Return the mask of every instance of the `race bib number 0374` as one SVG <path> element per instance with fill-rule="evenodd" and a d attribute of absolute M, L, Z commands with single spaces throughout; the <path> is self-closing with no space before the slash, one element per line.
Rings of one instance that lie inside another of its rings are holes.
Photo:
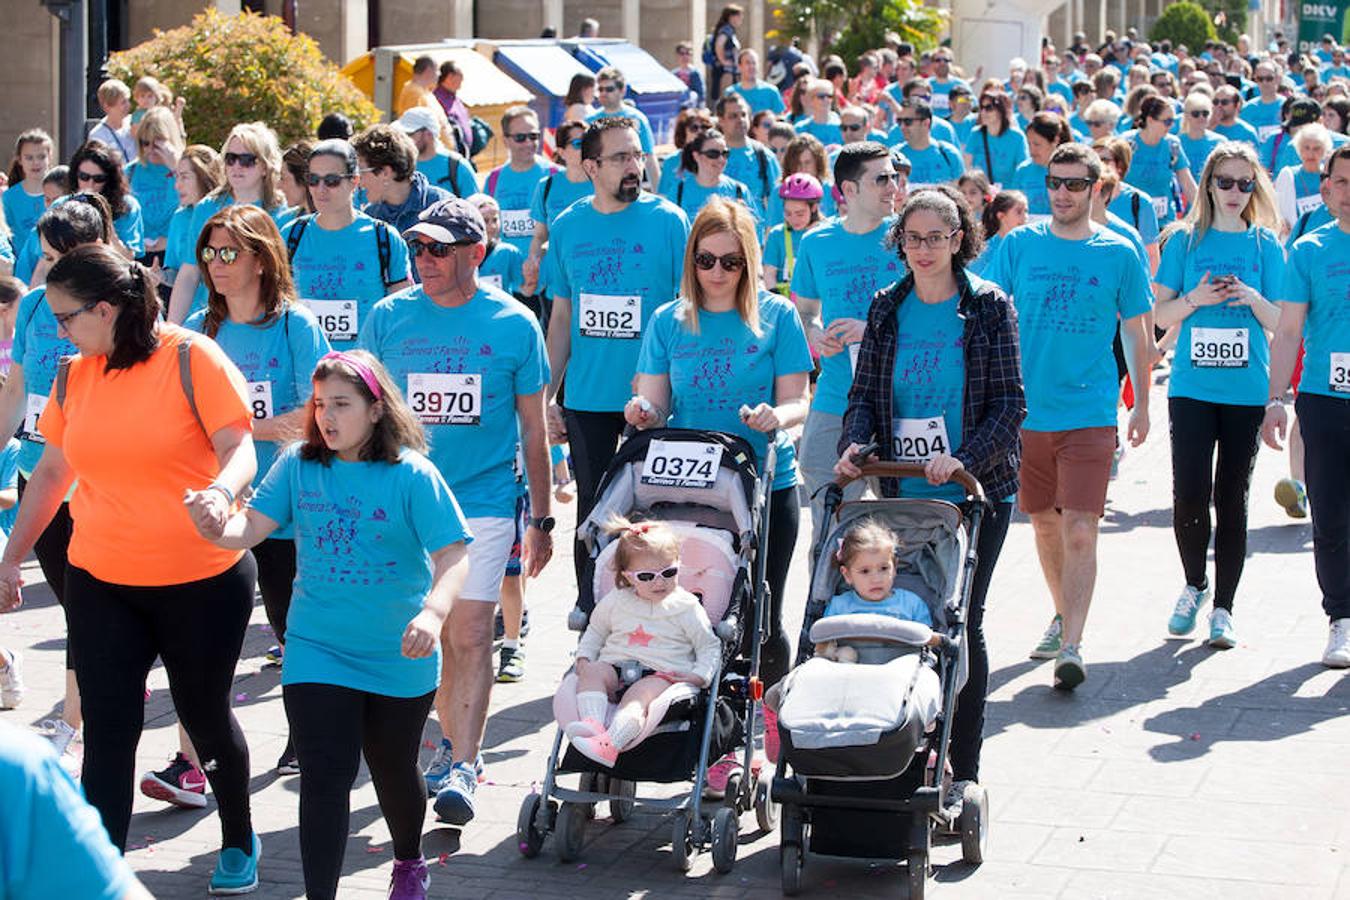
<path fill-rule="evenodd" d="M 686 441 L 653 440 L 649 446 L 643 466 L 641 482 L 648 485 L 698 488 L 711 488 L 715 483 L 723 451 L 720 445 Z"/>
<path fill-rule="evenodd" d="M 478 374 L 410 373 L 408 377 L 408 399 L 411 409 L 424 424 L 441 425 L 480 425 L 482 409 L 482 376 Z"/>

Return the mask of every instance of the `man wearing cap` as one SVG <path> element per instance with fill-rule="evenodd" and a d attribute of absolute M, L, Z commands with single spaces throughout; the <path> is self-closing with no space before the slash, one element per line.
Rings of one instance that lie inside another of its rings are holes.
<path fill-rule="evenodd" d="M 462 198 L 448 198 L 429 206 L 404 234 L 422 284 L 378 302 L 361 330 L 360 345 L 382 361 L 428 433 L 431 458 L 451 488 L 471 528 L 467 574 L 441 632 L 442 674 L 435 705 L 443 737 L 441 751 L 453 764 L 435 789 L 437 815 L 454 826 L 472 820 L 481 742 L 493 677 L 491 662 L 494 613 L 515 535 L 516 479 L 514 468 L 518 443 L 523 456 L 533 515 L 522 541 L 526 577 L 536 576 L 552 554 L 551 475 L 544 420 L 544 390 L 550 379 L 542 333 L 533 315 L 512 297 L 478 280 L 478 267 L 486 254 L 486 227 L 478 209 Z"/>
<path fill-rule="evenodd" d="M 446 149 L 437 138 L 438 122 L 434 112 L 423 106 L 410 108 L 393 125 L 407 134 L 417 149 L 416 169 L 424 175 L 430 183 L 448 191 L 455 196 L 467 197 L 478 191 L 476 171 L 465 157 L 456 151 Z"/>
<path fill-rule="evenodd" d="M 965 171 L 961 150 L 951 144 L 931 138 L 931 129 L 934 121 L 933 110 L 924 101 L 911 99 L 904 104 L 897 119 L 897 124 L 906 140 L 898 146 L 911 163 L 910 181 L 912 189 L 947 182 L 954 182 Z"/>
<path fill-rule="evenodd" d="M 743 96 L 729 90 L 715 103 L 715 112 L 728 149 L 725 175 L 747 185 L 755 201 L 755 212 L 761 222 L 766 221 L 771 194 L 781 179 L 781 167 L 775 154 L 761 143 L 749 137 L 750 110 Z"/>
<path fill-rule="evenodd" d="M 641 151 L 646 155 L 645 167 L 649 188 L 653 188 L 660 182 L 660 168 L 654 153 L 654 137 L 648 117 L 635 106 L 625 104 L 626 78 L 618 68 L 610 66 L 603 68 L 596 73 L 596 97 L 602 108 L 587 116 L 587 122 L 593 122 L 601 118 L 622 117 L 632 120 L 639 138 Z"/>
<path fill-rule="evenodd" d="M 582 165 L 594 185 L 594 195 L 576 202 L 553 221 L 544 279 L 553 303 L 547 338 L 552 376 L 548 408 L 550 436 L 555 443 L 569 441 L 577 486 L 577 522 L 589 516 L 598 481 L 611 460 L 626 424 L 622 410 L 632 395 L 631 384 L 647 322 L 656 309 L 679 295 L 689 223 L 686 213 L 667 200 L 640 190 L 644 156 L 635 126 L 631 119 L 615 117 L 594 121 L 582 136 Z M 579 545 L 574 556 L 580 584 L 584 576 L 585 547 Z M 556 401 L 566 374 L 565 409 Z"/>

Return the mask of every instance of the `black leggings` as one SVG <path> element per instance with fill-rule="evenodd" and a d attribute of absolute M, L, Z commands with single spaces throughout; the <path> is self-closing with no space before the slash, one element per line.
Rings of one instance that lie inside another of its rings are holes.
<path fill-rule="evenodd" d="M 1212 528 L 1214 540 L 1215 575 L 1214 606 L 1230 611 L 1245 563 L 1249 488 L 1259 444 L 1259 432 L 1265 411 L 1261 407 L 1220 404 L 1175 396 L 1169 400 L 1174 506 L 1174 533 L 1187 585 L 1201 590 L 1208 585 L 1206 567 Z M 1215 519 L 1212 526 L 1209 510 L 1212 498 Z"/>
<path fill-rule="evenodd" d="M 953 717 L 950 751 L 954 780 L 978 781 L 989 673 L 988 653 L 983 627 L 986 600 L 994 568 L 999 558 L 1010 523 L 1013 506 L 1011 502 L 994 502 L 984 517 L 977 546 L 977 563 L 973 578 L 967 617 L 966 639 L 969 652 L 969 669 L 967 681 L 958 696 L 956 709 Z"/>
<path fill-rule="evenodd" d="M 769 500 L 770 525 L 767 537 L 766 578 L 771 597 L 771 602 L 767 624 L 768 636 L 762 650 L 760 676 L 767 688 L 777 684 L 786 674 L 792 662 L 790 645 L 782 625 L 782 612 L 786 581 L 799 530 L 800 518 L 800 497 L 798 485 L 771 491 Z"/>
<path fill-rule="evenodd" d="M 73 526 L 67 503 L 63 502 L 58 508 L 51 521 L 35 542 L 34 551 L 45 579 L 60 605 L 65 609 L 65 589 L 67 562 L 67 553 Z M 65 666 L 68 671 L 74 669 L 72 643 L 68 638 L 65 655 Z M 17 479 L 20 501 L 26 489 L 27 480 L 21 476 Z M 67 634 L 69 634 L 69 621 L 67 617 Z"/>
<path fill-rule="evenodd" d="M 421 833 L 426 811 L 426 787 L 417 764 L 422 732 L 436 692 L 410 698 L 392 697 L 329 684 L 302 683 L 283 686 L 283 698 L 301 771 L 299 823 L 302 866 L 307 899 L 326 900 L 336 897 L 348 835 L 351 791 L 363 753 L 392 839 L 395 860 L 421 859 Z"/>
<path fill-rule="evenodd" d="M 258 571 L 258 587 L 261 594 L 267 618 L 279 644 L 285 644 L 286 623 L 296 571 L 296 547 L 293 539 L 267 539 L 252 548 Z"/>
<path fill-rule="evenodd" d="M 613 459 L 620 439 L 626 427 L 622 412 L 593 412 L 564 409 L 564 416 L 577 492 L 576 524 L 578 532 L 594 506 L 596 490 L 601 479 Z M 587 548 L 578 538 L 574 545 L 574 567 L 578 584 L 583 584 L 589 567 Z"/>
<path fill-rule="evenodd" d="M 1350 399 L 1311 393 L 1301 392 L 1296 402 L 1296 410 L 1304 442 L 1308 495 L 1312 513 L 1314 562 L 1325 614 L 1332 620 L 1350 617 L 1350 467 L 1350 456 L 1346 449 L 1350 444 Z"/>
<path fill-rule="evenodd" d="M 251 609 L 257 567 L 248 553 L 219 576 L 171 586 L 122 586 L 103 582 L 75 564 L 67 569 L 67 606 L 85 722 L 84 792 L 89 802 L 99 811 L 108 834 L 118 849 L 125 849 L 132 804 L 136 751 L 144 720 L 144 684 L 157 655 L 163 661 L 176 711 L 198 754 L 218 804 L 224 845 L 252 853 L 248 748 L 230 707 L 232 683 Z"/>

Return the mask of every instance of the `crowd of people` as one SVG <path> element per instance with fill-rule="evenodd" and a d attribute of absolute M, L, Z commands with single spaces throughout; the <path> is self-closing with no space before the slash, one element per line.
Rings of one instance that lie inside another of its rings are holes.
<path fill-rule="evenodd" d="M 1246 554 L 1249 486 L 1260 442 L 1290 452 L 1275 498 L 1293 518 L 1312 518 L 1315 568 L 1330 629 L 1321 662 L 1350 668 L 1350 69 L 1333 38 L 1306 54 L 1211 42 L 1195 49 L 1113 35 L 1010 63 L 1007 74 L 963 73 L 948 46 L 920 53 L 899 40 L 849 61 L 780 47 L 769 72 L 737 36 L 743 11 L 726 6 L 704 48 L 705 80 L 684 43 L 678 73 L 691 88 L 665 151 L 616 67 L 574 78 L 561 122 L 515 106 L 498 123 L 508 161 L 481 173 L 457 67 L 418 58 L 392 121 L 356 132 L 342 115 L 325 117 L 314 138 L 283 148 L 266 122 L 237 122 L 220 148 L 188 143 L 174 96 L 152 78 L 100 87 L 104 117 L 64 165 L 40 128 L 18 136 L 0 218 L 0 426 L 13 435 L 0 454 L 0 612 L 22 605 L 20 564 L 33 553 L 66 618 L 66 676 L 61 717 L 43 726 L 58 755 L 83 735 L 82 792 L 98 815 L 68 815 L 69 830 L 103 842 L 87 864 L 62 866 L 72 895 L 137 896 L 123 867 L 148 671 L 161 659 L 181 727 L 175 759 L 138 780 L 145 795 L 190 808 L 215 795 L 222 835 L 212 894 L 253 891 L 263 850 L 250 818 L 248 741 L 231 712 L 230 688 L 257 590 L 274 633 L 290 738 L 276 771 L 300 776 L 299 829 L 306 895 L 336 897 L 354 778 L 364 756 L 394 843 L 393 899 L 425 897 L 429 877 L 420 842 L 428 798 L 440 820 L 462 828 L 474 819 L 491 685 L 525 677 L 525 584 L 551 561 L 556 503 L 571 503 L 580 524 L 624 435 L 665 426 L 737 433 L 763 461 L 774 446 L 766 574 L 770 606 L 760 679 L 772 689 L 793 665 L 782 609 L 800 529 L 824 529 L 823 486 L 860 475 L 861 453 L 922 467 L 925 477 L 876 482 L 879 494 L 970 503 L 952 476 L 974 474 L 989 496 L 969 612 L 970 674 L 954 711 L 950 805 L 978 778 L 988 668 L 983 609 L 1015 507 L 1029 517 L 1052 608 L 1032 658 L 1053 660 L 1052 685 L 1068 692 L 1083 683 L 1098 534 L 1116 461 L 1150 437 L 1154 372 L 1166 370 L 1174 529 L 1183 583 L 1165 632 L 1187 638 L 1208 606 L 1208 644 L 1237 647 L 1234 609 Z M 613 724 L 600 721 L 618 688 L 603 642 L 652 602 L 678 604 L 679 679 L 708 679 L 707 620 L 673 584 L 679 558 L 666 534 L 628 523 L 622 602 L 578 651 L 583 752 L 608 761 L 638 732 L 652 688 L 638 688 Z M 23 701 L 22 654 L 0 646 L 0 707 Z M 852 549 L 838 560 L 859 596 L 883 602 L 892 584 L 867 582 Z M 74 806 L 61 769 L 30 761 L 54 803 Z M 711 767 L 710 793 L 744 773 L 734 752 Z M 433 710 L 442 739 L 419 771 L 420 735 Z M 883 577 L 894 544 L 867 545 Z M 589 575 L 586 547 L 573 548 L 578 584 Z"/>

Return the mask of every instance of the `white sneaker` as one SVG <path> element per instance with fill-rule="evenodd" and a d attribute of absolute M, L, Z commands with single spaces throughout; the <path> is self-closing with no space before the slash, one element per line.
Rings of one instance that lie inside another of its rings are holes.
<path fill-rule="evenodd" d="M 1350 616 L 1331 621 L 1328 642 L 1322 658 L 1323 665 L 1332 668 L 1350 668 Z"/>
<path fill-rule="evenodd" d="M 13 709 L 20 705 L 26 690 L 22 675 L 22 656 L 17 653 L 0 649 L 0 662 L 8 659 L 6 667 L 0 671 L 0 709 Z"/>
<path fill-rule="evenodd" d="M 39 727 L 46 731 L 46 737 L 51 743 L 58 757 L 64 755 L 70 743 L 77 736 L 77 730 L 61 719 L 51 719 L 42 721 Z"/>

